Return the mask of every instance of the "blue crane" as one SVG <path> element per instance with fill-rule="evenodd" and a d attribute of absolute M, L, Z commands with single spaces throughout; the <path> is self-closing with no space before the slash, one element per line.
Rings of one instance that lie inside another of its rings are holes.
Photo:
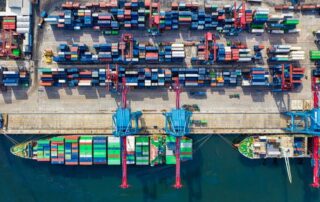
<path fill-rule="evenodd" d="M 128 87 L 127 89 L 125 78 L 123 78 L 122 83 L 122 97 L 121 106 L 117 108 L 116 112 L 114 113 L 112 117 L 113 125 L 113 132 L 112 134 L 116 137 L 120 137 L 121 139 L 121 143 L 122 165 L 122 182 L 120 186 L 122 188 L 128 188 L 127 175 L 127 148 L 126 146 L 127 136 L 132 135 L 134 135 L 140 132 L 141 128 L 139 126 L 139 118 L 141 117 L 142 113 L 141 111 L 133 112 L 131 112 L 131 109 L 127 107 L 127 97 Z"/>
<path fill-rule="evenodd" d="M 174 89 L 175 89 L 176 95 L 176 108 L 173 109 L 169 112 L 164 113 L 165 119 L 165 127 L 164 129 L 167 134 L 172 136 L 176 138 L 176 147 L 175 151 L 176 159 L 176 179 L 174 187 L 178 189 L 180 189 L 182 186 L 180 174 L 180 147 L 181 137 L 182 137 L 189 134 L 190 132 L 190 121 L 192 114 L 191 112 L 184 109 L 180 108 L 180 96 L 181 90 L 179 82 L 179 79 L 177 78 Z"/>

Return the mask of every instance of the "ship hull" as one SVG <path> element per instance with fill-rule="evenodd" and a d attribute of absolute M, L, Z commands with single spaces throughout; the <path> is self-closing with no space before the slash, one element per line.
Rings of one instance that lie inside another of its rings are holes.
<path fill-rule="evenodd" d="M 268 136 L 251 136 L 246 138 L 240 142 L 237 146 L 240 153 L 245 157 L 251 159 L 257 159 L 280 158 L 309 158 L 310 156 L 308 146 L 308 137 L 304 135 L 270 135 Z"/>
<path fill-rule="evenodd" d="M 66 165 L 87 165 L 121 165 L 121 142 L 119 137 L 116 137 L 104 135 L 68 135 L 66 136 L 59 136 L 55 137 L 29 141 L 15 145 L 10 150 L 13 155 L 27 159 L 32 159 L 41 162 L 50 162 L 51 164 Z M 175 164 L 175 144 L 173 144 L 176 138 L 163 135 L 152 135 L 148 136 L 127 136 L 127 165 L 150 165 L 152 166 L 164 164 Z M 182 161 L 192 160 L 192 139 L 183 136 L 180 146 L 181 160 Z"/>

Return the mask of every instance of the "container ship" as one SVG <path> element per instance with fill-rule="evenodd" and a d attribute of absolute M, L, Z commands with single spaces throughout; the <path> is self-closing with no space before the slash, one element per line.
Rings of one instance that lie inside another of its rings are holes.
<path fill-rule="evenodd" d="M 309 152 L 308 145 L 308 136 L 302 135 L 271 135 L 269 136 L 252 136 L 248 137 L 241 141 L 238 145 L 238 151 L 244 156 L 251 159 L 279 158 L 307 158 L 311 157 Z"/>
<path fill-rule="evenodd" d="M 121 145 L 120 138 L 106 135 L 68 135 L 66 136 L 59 136 L 43 139 L 33 140 L 15 145 L 11 149 L 11 153 L 16 156 L 28 159 L 32 159 L 41 162 L 51 162 L 51 164 L 66 165 L 93 165 L 97 164 L 110 165 L 121 165 Z M 176 164 L 175 153 L 175 137 L 160 135 L 152 135 L 148 136 L 127 136 L 127 164 L 132 165 L 148 165 L 152 166 L 164 164 Z M 192 160 L 192 139 L 185 137 L 181 138 L 180 151 L 180 157 L 181 161 Z"/>

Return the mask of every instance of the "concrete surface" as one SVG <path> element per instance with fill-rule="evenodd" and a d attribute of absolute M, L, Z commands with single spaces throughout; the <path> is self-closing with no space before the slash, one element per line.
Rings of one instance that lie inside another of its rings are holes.
<path fill-rule="evenodd" d="M 94 43 L 118 40 L 120 36 L 103 36 L 98 32 L 88 29 L 78 32 L 53 29 L 47 25 L 41 31 L 35 26 L 34 59 L 28 67 L 33 75 L 32 87 L 28 89 L 15 88 L 2 93 L 0 97 L 0 112 L 9 114 L 8 133 L 34 133 L 38 130 L 56 133 L 70 132 L 69 127 L 73 126 L 74 130 L 88 132 L 107 132 L 109 125 L 105 115 L 113 112 L 119 103 L 120 96 L 107 93 L 103 87 L 93 88 L 48 88 L 38 87 L 38 80 L 37 67 L 56 67 L 57 64 L 47 65 L 42 62 L 42 51 L 46 48 L 51 48 L 55 51 L 58 44 L 63 43 L 78 42 L 85 43 L 90 46 Z M 310 73 L 313 66 L 309 59 L 309 50 L 318 49 L 313 41 L 312 31 L 320 29 L 319 15 L 295 13 L 296 17 L 300 19 L 301 34 L 297 35 L 270 35 L 265 33 L 261 36 L 257 36 L 247 33 L 242 33 L 237 37 L 220 37 L 219 42 L 224 42 L 229 39 L 244 42 L 250 47 L 258 43 L 262 43 L 267 46 L 271 44 L 289 44 L 302 47 L 306 51 L 305 60 L 299 63 L 306 68 L 306 76 L 303 80 L 303 87 L 295 92 L 285 93 L 271 93 L 270 91 L 252 88 L 223 88 L 199 89 L 207 92 L 207 97 L 203 99 L 191 98 L 188 93 L 191 89 L 185 89 L 181 96 L 181 104 L 198 104 L 202 113 L 207 113 L 211 114 L 207 121 L 213 121 L 217 124 L 209 127 L 207 132 L 203 129 L 195 129 L 194 133 L 223 133 L 222 129 L 226 128 L 225 133 L 236 131 L 243 133 L 255 133 L 266 131 L 272 133 L 281 131 L 285 121 L 280 117 L 279 113 L 288 110 L 289 99 L 312 99 Z M 143 110 L 158 114 L 163 110 L 169 110 L 174 107 L 175 99 L 174 93 L 164 89 L 151 90 L 143 89 L 131 89 L 128 96 L 129 104 L 133 110 Z M 169 31 L 164 33 L 161 38 L 151 38 L 144 32 L 133 31 L 134 37 L 139 41 L 198 41 L 206 32 L 198 31 L 181 30 L 177 32 Z M 51 1 L 43 1 L 40 7 L 51 11 L 56 10 L 58 5 L 64 1 L 59 0 L 52 4 L 47 3 Z M 21 66 L 21 62 L 11 61 L 0 61 L 0 65 L 7 66 L 11 69 Z M 240 93 L 240 99 L 230 99 L 229 94 Z M 156 121 L 159 129 L 164 122 L 163 117 Z M 253 116 L 252 114 L 272 114 L 277 117 L 261 116 Z M 214 1 L 215 4 L 221 5 L 228 3 L 225 1 Z M 247 68 L 247 65 L 239 64 L 235 68 Z M 192 57 L 193 51 L 188 51 L 188 58 Z M 261 7 L 267 7 L 270 1 L 265 2 Z M 51 124 L 46 125 L 44 120 L 51 120 Z M 222 66 L 213 66 L 210 68 L 226 68 Z M 264 62 L 262 66 L 268 68 L 268 64 Z M 98 121 L 92 125 L 95 116 Z M 269 8 L 271 12 L 275 12 L 273 8 Z M 95 68 L 98 66 L 90 66 L 87 68 Z M 73 114 L 71 119 L 67 114 Z M 84 112 L 89 115 L 81 116 Z M 199 1 L 202 6 L 204 1 Z M 39 17 L 35 17 L 36 22 Z M 191 66 L 187 62 L 186 66 Z M 249 6 L 253 8 L 258 6 Z M 264 51 L 264 60 L 266 56 Z M 41 120 L 38 124 L 37 120 Z"/>

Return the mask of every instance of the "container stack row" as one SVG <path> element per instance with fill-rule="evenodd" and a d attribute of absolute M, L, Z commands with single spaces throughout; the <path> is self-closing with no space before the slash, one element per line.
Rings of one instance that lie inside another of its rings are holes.
<path fill-rule="evenodd" d="M 130 164 L 135 164 L 135 137 L 133 136 L 128 136 L 126 140 L 126 146 L 127 158 L 127 162 L 128 166 Z"/>
<path fill-rule="evenodd" d="M 292 17 L 294 16 L 289 14 L 284 14 L 282 15 L 270 15 L 267 24 L 267 28 L 269 33 L 274 34 L 280 34 L 295 33 L 299 33 L 300 30 L 296 28 L 299 23 L 299 20 Z"/>
<path fill-rule="evenodd" d="M 151 136 L 150 139 L 150 165 L 153 166 L 160 165 L 164 163 L 165 161 L 165 153 L 166 149 L 165 142 L 165 138 L 162 136 Z"/>
<path fill-rule="evenodd" d="M 301 50 L 301 47 L 294 47 L 290 45 L 273 45 L 267 49 L 268 55 L 269 58 L 267 59 L 271 62 L 284 62 L 295 61 L 304 60 L 305 58 L 305 52 Z"/>
<path fill-rule="evenodd" d="M 108 137 L 108 165 L 120 165 L 121 163 L 121 147 L 120 138 L 116 137 Z"/>
<path fill-rule="evenodd" d="M 80 137 L 76 136 L 69 136 L 65 138 L 65 164 L 68 165 L 78 165 L 78 156 L 79 152 L 78 139 Z"/>
<path fill-rule="evenodd" d="M 107 162 L 107 155 L 106 157 L 107 151 L 107 141 L 106 137 L 102 136 L 94 136 L 93 139 L 93 163 L 96 164 L 106 164 Z"/>
<path fill-rule="evenodd" d="M 242 86 L 250 86 L 265 87 L 269 86 L 269 72 L 265 69 L 261 67 L 255 67 L 257 68 L 252 68 L 249 75 L 245 75 L 243 78 L 242 82 Z"/>
<path fill-rule="evenodd" d="M 92 148 L 93 148 L 92 144 L 93 140 L 92 136 L 80 136 L 79 143 L 79 149 L 80 153 L 79 158 L 79 164 L 82 165 L 92 165 L 92 158 L 93 160 L 92 152 Z"/>
<path fill-rule="evenodd" d="M 78 165 L 91 165 L 96 164 L 121 165 L 121 145 L 119 137 L 95 136 L 88 136 L 90 135 L 80 136 L 75 135 L 73 136 L 59 136 L 48 139 L 41 139 L 36 141 L 36 144 L 33 149 L 34 155 L 38 161 L 43 161 L 50 162 L 53 164 Z M 151 165 L 151 166 L 163 164 L 175 164 L 175 142 L 175 138 L 170 136 L 156 135 L 150 136 L 127 136 L 127 164 L 144 165 Z M 180 147 L 181 157 L 181 161 L 192 160 L 192 139 L 186 137 L 182 137 Z"/>
<path fill-rule="evenodd" d="M 181 161 L 185 161 L 192 160 L 193 156 L 192 158 L 192 139 L 183 137 L 182 139 L 181 137 L 180 150 L 180 157 Z"/>
<path fill-rule="evenodd" d="M 107 83 L 111 87 L 116 87 L 114 82 L 106 79 L 112 75 L 117 75 L 116 80 L 121 83 L 123 77 L 126 79 L 126 85 L 129 86 L 142 88 L 159 87 L 168 87 L 173 84 L 178 78 L 182 86 L 189 87 L 223 87 L 246 86 L 268 86 L 268 82 L 269 71 L 263 68 L 248 68 L 251 70 L 242 70 L 238 69 L 234 70 L 211 70 L 204 68 L 173 68 L 169 69 L 161 68 L 140 68 L 136 70 L 129 70 L 122 67 L 117 67 L 118 71 L 115 70 L 115 66 L 112 66 L 108 69 L 90 69 L 90 70 L 75 68 L 63 69 L 65 68 L 48 68 L 40 69 L 41 73 L 40 76 L 41 80 L 40 85 L 45 87 L 54 86 L 62 87 L 69 86 L 67 87 L 84 86 L 106 86 Z"/>
<path fill-rule="evenodd" d="M 245 45 L 227 45 L 219 43 L 215 44 L 209 42 L 207 53 L 206 52 L 207 47 L 206 46 L 204 42 L 201 42 L 201 43 L 197 45 L 197 57 L 193 57 L 192 59 L 192 63 L 195 64 L 213 64 L 216 62 L 224 63 L 237 62 L 253 62 L 262 59 L 262 55 L 261 51 L 263 48 L 258 50 L 259 52 L 259 56 L 261 57 L 257 57 L 251 53 L 253 51 L 250 49 Z M 216 52 L 216 57 L 214 57 L 214 52 Z M 254 47 L 258 46 L 262 46 L 260 45 L 255 45 Z M 256 49 L 255 51 L 255 55 L 257 53 Z M 207 58 L 206 54 L 208 54 Z"/>
<path fill-rule="evenodd" d="M 299 88 L 302 84 L 302 79 L 304 76 L 305 68 L 301 67 L 294 67 L 293 65 L 289 64 L 285 64 L 283 65 L 276 65 L 271 67 L 270 70 L 271 68 L 272 83 L 273 91 L 287 91 Z"/>
<path fill-rule="evenodd" d="M 16 17 L 14 16 L 6 16 L 2 18 L 2 29 L 6 30 L 10 30 L 15 31 L 16 29 Z"/>
<path fill-rule="evenodd" d="M 44 140 L 39 140 L 37 141 L 37 145 L 35 149 L 34 149 L 36 152 L 37 161 L 44 161 L 49 162 L 51 158 L 50 140 L 46 139 L 42 139 Z"/>
<path fill-rule="evenodd" d="M 176 159 L 175 155 L 176 151 L 176 142 L 175 144 L 176 138 L 172 136 L 168 136 L 166 139 L 166 164 L 176 164 Z"/>
<path fill-rule="evenodd" d="M 137 138 L 136 136 L 135 143 L 136 161 L 136 165 L 149 165 L 149 137 L 145 136 L 138 136 Z"/>
<path fill-rule="evenodd" d="M 320 59 L 320 50 L 315 51 L 317 50 L 311 50 L 310 53 L 310 60 L 315 61 L 319 61 Z"/>
<path fill-rule="evenodd" d="M 28 71 L 24 70 L 16 71 L 10 71 L 6 70 L 4 71 L 0 71 L 0 74 L 2 78 L 2 82 L 4 86 L 9 87 L 16 87 L 18 86 L 27 87 L 29 86 L 30 78 Z"/>
<path fill-rule="evenodd" d="M 265 25 L 268 20 L 269 16 L 269 9 L 263 8 L 257 8 L 253 13 L 253 19 L 251 24 L 250 25 L 250 32 L 256 34 L 260 34 L 264 33 L 264 31 Z"/>
<path fill-rule="evenodd" d="M 64 138 L 62 137 L 55 137 L 51 139 L 51 164 L 64 164 L 64 158 L 65 160 L 64 151 Z"/>
<path fill-rule="evenodd" d="M 158 3 L 147 0 L 145 2 L 135 1 L 116 4 L 104 7 L 103 3 L 87 6 L 73 5 L 70 7 L 62 6 L 64 10 L 59 13 L 54 13 L 46 18 L 44 21 L 59 28 L 73 29 L 78 30 L 87 27 L 102 31 L 103 33 L 113 35 L 118 34 L 120 29 L 138 29 L 153 28 L 156 23 L 160 32 L 164 32 L 168 30 L 176 30 L 183 27 L 192 30 L 215 30 L 228 35 L 234 35 L 243 29 L 247 29 L 253 33 L 263 33 L 267 21 L 269 16 L 269 10 L 264 8 L 258 8 L 254 10 L 246 9 L 244 14 L 246 22 L 243 28 L 234 27 L 234 22 L 240 19 L 235 19 L 234 12 L 234 7 L 230 5 L 226 5 L 220 8 L 215 5 L 208 5 L 204 8 L 199 8 L 199 4 L 194 3 L 190 6 L 183 2 L 177 4 L 173 4 L 170 10 L 157 10 Z M 292 33 L 288 30 L 295 30 L 291 20 L 282 22 L 286 28 L 287 33 Z M 149 24 L 151 27 L 147 26 L 149 19 L 150 15 L 154 23 Z"/>

